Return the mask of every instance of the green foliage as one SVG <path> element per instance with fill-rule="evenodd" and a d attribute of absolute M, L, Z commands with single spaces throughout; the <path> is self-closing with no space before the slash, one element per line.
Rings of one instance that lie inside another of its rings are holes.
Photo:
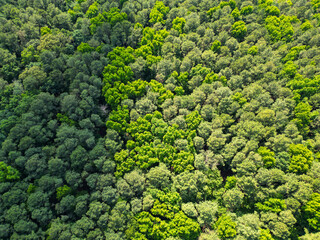
<path fill-rule="evenodd" d="M 230 6 L 233 11 L 236 7 L 236 1 L 234 0 L 229 0 L 231 1 L 226 2 L 228 1 L 221 1 L 219 5 L 219 6 L 211 8 L 207 11 L 207 14 L 211 17 L 213 17 L 213 15 L 216 11 L 225 7 L 226 6 Z"/>
<path fill-rule="evenodd" d="M 227 190 L 231 189 L 235 187 L 237 182 L 237 178 L 234 176 L 231 176 L 227 177 L 225 185 L 225 189 Z"/>
<path fill-rule="evenodd" d="M 280 74 L 280 76 L 288 78 L 294 78 L 297 73 L 297 65 L 294 64 L 293 61 L 289 61 L 285 63 L 282 70 L 281 70 L 279 74 Z"/>
<path fill-rule="evenodd" d="M 234 237 L 237 233 L 236 228 L 237 224 L 234 222 L 230 216 L 226 214 L 222 214 L 217 221 L 214 226 L 214 227 L 218 233 L 219 237 L 223 238 L 221 239 L 226 239 Z"/>
<path fill-rule="evenodd" d="M 264 163 L 264 166 L 267 168 L 273 167 L 275 165 L 276 161 L 277 160 L 273 157 L 275 156 L 274 152 L 273 152 L 267 148 L 265 147 L 260 147 L 258 150 L 259 155 L 261 156 Z"/>
<path fill-rule="evenodd" d="M 186 116 L 186 122 L 189 129 L 189 130 L 193 130 L 197 129 L 197 128 L 202 120 L 203 120 L 201 116 L 198 111 L 195 111 L 191 113 Z"/>
<path fill-rule="evenodd" d="M 26 65 L 27 64 L 31 63 L 32 62 L 36 62 L 39 58 L 38 52 L 36 50 L 33 45 L 30 45 L 21 52 L 22 63 Z"/>
<path fill-rule="evenodd" d="M 260 229 L 260 233 L 259 240 L 274 240 L 274 239 L 271 234 L 269 229 Z"/>
<path fill-rule="evenodd" d="M 320 1 L 318 0 L 311 0 L 311 4 L 312 4 L 314 10 L 317 11 L 318 11 L 318 10 L 320 6 Z"/>
<path fill-rule="evenodd" d="M 301 144 L 296 144 L 298 145 L 291 144 L 289 148 L 289 152 L 291 159 L 289 169 L 290 172 L 299 173 L 305 173 L 310 167 L 313 161 L 313 154 L 308 148 Z"/>
<path fill-rule="evenodd" d="M 303 24 L 302 23 L 300 27 L 303 32 L 304 32 L 308 30 L 313 28 L 313 27 L 312 23 L 308 20 L 306 20 Z"/>
<path fill-rule="evenodd" d="M 296 46 L 291 48 L 289 52 L 282 60 L 284 62 L 292 61 L 297 60 L 298 57 L 300 52 L 304 50 L 308 46 L 303 45 L 301 46 Z"/>
<path fill-rule="evenodd" d="M 229 2 L 225 1 L 221 1 L 219 5 L 219 6 L 221 9 L 225 7 L 225 6 L 229 6 Z"/>
<path fill-rule="evenodd" d="M 134 62 L 135 58 L 133 54 L 135 50 L 130 47 L 124 48 L 126 47 L 115 47 L 115 48 L 107 54 L 108 58 L 112 61 L 112 65 L 118 67 L 124 67 L 122 66 L 127 65 L 130 63 Z"/>
<path fill-rule="evenodd" d="M 310 130 L 310 128 L 309 126 L 312 121 L 318 114 L 318 112 L 311 112 L 312 108 L 308 102 L 301 102 L 295 107 L 294 111 L 294 115 L 295 115 L 294 121 L 298 128 L 300 132 L 304 135 L 308 134 Z"/>
<path fill-rule="evenodd" d="M 135 99 L 143 96 L 146 92 L 146 88 L 148 84 L 147 82 L 140 79 L 133 81 L 128 83 L 128 84 L 124 86 L 124 91 L 127 96 L 131 99 Z"/>
<path fill-rule="evenodd" d="M 315 230 L 319 231 L 320 227 L 320 218 L 319 214 L 320 208 L 320 194 L 318 193 L 314 193 L 311 198 L 306 204 L 303 209 L 305 214 L 305 218 L 306 218 L 311 228 L 312 228 Z"/>
<path fill-rule="evenodd" d="M 114 156 L 114 160 L 117 164 L 117 168 L 115 174 L 116 177 L 122 176 L 125 173 L 130 171 L 134 169 L 135 163 L 131 157 L 129 157 L 129 151 L 127 150 L 121 150 L 121 151 L 115 154 Z"/>
<path fill-rule="evenodd" d="M 32 184 L 29 184 L 27 191 L 28 194 L 34 193 L 36 189 L 36 186 Z"/>
<path fill-rule="evenodd" d="M 256 207 L 257 207 L 259 211 L 268 212 L 273 212 L 278 213 L 286 209 L 287 207 L 284 200 L 281 199 L 271 198 L 262 203 L 256 203 Z"/>
<path fill-rule="evenodd" d="M 203 83 L 206 83 L 211 84 L 217 81 L 219 81 L 223 83 L 224 84 L 226 84 L 226 78 L 224 76 L 220 76 L 217 74 L 213 72 L 211 72 L 206 75 L 204 80 Z"/>
<path fill-rule="evenodd" d="M 220 6 L 211 8 L 207 11 L 207 15 L 211 17 L 213 17 L 214 13 L 219 9 L 220 9 Z"/>
<path fill-rule="evenodd" d="M 138 140 L 139 144 L 141 145 L 148 142 L 152 139 L 152 135 L 150 131 L 151 129 L 151 125 L 150 121 L 151 119 L 151 115 L 146 115 L 144 118 L 140 117 L 136 120 L 138 121 L 132 121 L 128 126 L 127 131 L 134 139 Z"/>
<path fill-rule="evenodd" d="M 234 0 L 229 0 L 229 3 L 228 1 L 230 8 L 231 6 L 231 8 L 233 11 L 236 7 L 236 1 Z"/>
<path fill-rule="evenodd" d="M 96 49 L 92 47 L 87 43 L 81 43 L 77 48 L 78 51 L 83 53 L 90 52 L 95 50 Z"/>
<path fill-rule="evenodd" d="M 182 151 L 174 155 L 173 160 L 172 158 L 171 166 L 174 172 L 179 173 L 186 171 L 190 171 L 194 169 L 193 165 L 194 159 L 194 157 L 192 153 Z"/>
<path fill-rule="evenodd" d="M 126 129 L 128 125 L 129 119 L 129 111 L 127 106 L 119 106 L 118 105 L 117 110 L 113 110 L 110 114 L 108 119 L 106 123 L 107 128 L 113 129 L 119 133 L 123 133 Z"/>
<path fill-rule="evenodd" d="M 152 28 L 147 27 L 143 29 L 143 36 L 141 39 L 141 45 L 145 45 L 149 46 L 152 50 L 153 54 L 157 56 L 160 55 L 161 49 L 162 44 L 163 46 L 164 39 L 170 34 L 165 29 L 157 31 L 156 30 Z"/>
<path fill-rule="evenodd" d="M 257 55 L 258 51 L 258 47 L 257 46 L 253 46 L 248 49 L 248 54 L 252 55 L 254 55 L 252 56 Z"/>
<path fill-rule="evenodd" d="M 280 16 L 280 12 L 279 8 L 278 8 L 275 6 L 267 6 L 265 10 L 267 15 L 269 16 L 271 16 L 269 15 L 278 17 Z"/>
<path fill-rule="evenodd" d="M 183 33 L 183 30 L 186 23 L 186 20 L 184 18 L 180 18 L 179 17 L 175 18 L 172 22 L 172 28 L 176 30 L 180 33 Z"/>
<path fill-rule="evenodd" d="M 94 34 L 96 32 L 97 28 L 97 27 L 101 26 L 105 21 L 106 23 L 106 20 L 104 16 L 102 15 L 104 14 L 99 13 L 98 15 L 90 19 L 90 28 L 91 34 Z"/>
<path fill-rule="evenodd" d="M 269 16 L 265 19 L 266 27 L 272 40 L 272 41 L 276 42 L 281 40 L 287 42 L 291 41 L 294 33 L 294 30 L 292 25 L 291 22 L 296 20 L 291 17 L 283 15 L 279 16 L 281 17 L 273 16 Z"/>
<path fill-rule="evenodd" d="M 241 14 L 238 8 L 235 8 L 231 13 L 231 15 L 235 18 L 233 19 L 238 20 Z"/>
<path fill-rule="evenodd" d="M 99 6 L 98 2 L 94 2 L 94 3 L 90 5 L 86 13 L 86 15 L 89 19 L 93 18 L 97 16 L 99 12 Z"/>
<path fill-rule="evenodd" d="M 135 50 L 135 54 L 137 57 L 141 57 L 146 58 L 151 55 L 152 55 L 152 48 L 149 46 L 147 45 L 143 45 Z"/>
<path fill-rule="evenodd" d="M 83 11 L 82 13 L 81 5 L 79 4 L 75 4 L 71 10 L 71 7 L 68 11 L 69 16 L 70 15 L 73 22 L 75 22 L 79 16 L 80 17 L 83 16 Z"/>
<path fill-rule="evenodd" d="M 19 171 L 3 162 L 0 162 L 0 182 L 6 182 L 15 181 L 20 179 L 20 175 Z"/>
<path fill-rule="evenodd" d="M 247 102 L 247 99 L 243 97 L 244 96 L 240 93 L 239 92 L 235 93 L 232 97 L 233 100 L 237 102 L 242 106 L 243 105 Z"/>
<path fill-rule="evenodd" d="M 175 96 L 174 95 L 170 90 L 166 90 L 164 86 L 160 83 L 154 80 L 150 80 L 152 81 L 148 84 L 151 88 L 153 92 L 158 93 L 159 93 L 160 97 L 159 95 L 158 101 L 160 104 L 164 102 L 167 99 L 171 99 Z"/>
<path fill-rule="evenodd" d="M 256 1 L 105 1 L 21 1 L 1 1 L 0 9 L 0 239 L 174 239 L 239 239 L 318 239 L 319 222 L 318 211 L 320 178 L 319 169 L 319 108 L 320 104 L 319 79 L 319 1 L 262 0 Z"/>
<path fill-rule="evenodd" d="M 59 201 L 60 200 L 64 197 L 68 195 L 72 192 L 72 190 L 69 186 L 65 185 L 62 186 L 57 188 L 56 191 L 56 197 Z"/>
<path fill-rule="evenodd" d="M 200 227 L 198 223 L 192 219 L 187 217 L 180 209 L 180 203 L 181 199 L 177 193 L 165 193 L 161 191 L 157 190 L 153 192 L 154 203 L 153 206 L 150 210 L 150 212 L 143 211 L 135 216 L 135 220 L 134 229 L 129 237 L 131 239 L 166 239 L 170 237 L 178 237 L 182 239 L 192 240 L 197 238 L 200 231 Z"/>
<path fill-rule="evenodd" d="M 43 26 L 40 30 L 41 32 L 41 36 L 43 36 L 47 34 L 51 34 L 52 32 L 50 28 L 46 26 L 44 28 Z"/>
<path fill-rule="evenodd" d="M 292 90 L 295 95 L 296 99 L 297 98 L 303 99 L 307 97 L 308 98 L 312 97 L 315 94 L 319 92 L 319 85 L 320 77 L 316 76 L 312 79 L 310 79 L 306 78 L 299 74 L 297 74 L 294 78 L 294 79 L 288 82 L 287 85 Z M 302 106 L 303 105 L 299 106 L 302 107 Z"/>
<path fill-rule="evenodd" d="M 156 164 L 159 163 L 159 159 L 158 159 L 154 148 L 148 144 L 147 144 L 140 147 L 136 147 L 133 151 L 137 154 L 134 157 L 136 164 L 140 169 L 145 170 L 149 169 L 150 168 Z"/>
<path fill-rule="evenodd" d="M 104 94 L 107 104 L 111 105 L 114 108 L 119 105 L 122 100 L 127 99 L 126 95 L 122 93 L 122 89 L 124 88 L 124 84 L 122 83 L 126 83 L 131 80 L 134 74 L 132 70 L 129 66 L 119 67 L 109 65 L 105 68 L 104 73 L 104 80 L 106 84 L 105 85 L 103 89 Z"/>
<path fill-rule="evenodd" d="M 240 14 L 246 16 L 244 15 L 248 15 L 252 13 L 253 11 L 253 6 L 249 5 L 247 6 L 246 6 L 242 8 L 241 7 Z"/>
<path fill-rule="evenodd" d="M 234 37 L 240 39 L 238 40 L 242 40 L 245 36 L 247 33 L 247 28 L 244 22 L 242 21 L 239 21 L 235 22 L 232 26 L 232 31 L 231 29 L 232 34 Z"/>
<path fill-rule="evenodd" d="M 169 7 L 166 7 L 162 1 L 157 1 L 151 11 L 150 14 L 149 18 L 150 18 L 149 22 L 152 23 L 156 23 L 158 22 L 164 24 L 165 22 L 164 18 L 169 11 Z"/>
<path fill-rule="evenodd" d="M 317 233 L 307 233 L 299 238 L 302 240 L 311 240 L 319 238 L 320 235 L 318 231 Z"/>
<path fill-rule="evenodd" d="M 111 25 L 112 26 L 113 26 L 117 23 L 121 22 L 125 20 L 127 20 L 127 14 L 124 12 L 120 13 L 120 9 L 116 8 L 111 8 L 105 15 L 107 20 Z"/>
<path fill-rule="evenodd" d="M 175 94 L 179 96 L 182 96 L 185 92 L 185 91 L 182 86 L 178 86 L 180 87 L 176 87 L 174 90 Z"/>
<path fill-rule="evenodd" d="M 67 117 L 67 116 L 60 113 L 57 114 L 57 118 L 61 123 L 65 123 L 69 125 L 69 126 L 73 126 L 77 123 L 75 121 Z"/>
<path fill-rule="evenodd" d="M 212 44 L 211 46 L 211 50 L 217 53 L 220 51 L 221 46 L 221 42 L 219 40 L 215 40 Z"/>
<path fill-rule="evenodd" d="M 193 170 L 194 157 L 192 153 L 184 151 L 176 152 L 176 149 L 165 144 L 173 144 L 176 139 L 183 138 L 187 135 L 185 132 L 177 129 L 177 125 L 167 128 L 167 125 L 161 119 L 162 117 L 160 113 L 155 112 L 154 115 L 148 114 L 143 118 L 139 117 L 136 121 L 132 122 L 125 127 L 126 131 L 130 134 L 134 141 L 129 141 L 127 145 L 131 150 L 130 152 L 122 150 L 114 155 L 117 166 L 116 176 L 120 176 L 136 167 L 137 167 L 145 171 L 162 161 L 169 165 L 173 171 L 178 173 Z M 150 143 L 154 137 L 158 137 L 163 140 L 165 145 L 157 147 Z M 117 130 L 115 127 L 121 125 L 109 120 L 106 124 Z M 121 117 L 120 118 L 115 120 L 120 121 Z"/>

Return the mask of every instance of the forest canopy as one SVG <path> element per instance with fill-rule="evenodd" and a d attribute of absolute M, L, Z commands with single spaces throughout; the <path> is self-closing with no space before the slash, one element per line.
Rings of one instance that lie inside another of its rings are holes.
<path fill-rule="evenodd" d="M 320 0 L 254 0 L 250 1 L 190 0 L 0 0 L 0 239 L 17 240 L 66 240 L 70 239 L 107 240 L 229 240 L 317 240 L 320 236 Z"/>

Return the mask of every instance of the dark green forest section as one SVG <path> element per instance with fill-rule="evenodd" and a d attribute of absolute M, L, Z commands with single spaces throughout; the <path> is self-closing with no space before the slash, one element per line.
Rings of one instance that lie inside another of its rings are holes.
<path fill-rule="evenodd" d="M 320 240 L 320 0 L 261 0 L 257 1 L 167 0 L 162 1 L 132 0 L 16 0 L 0 0 L 0 239 L 9 240 L 126 240 L 229 240 Z"/>

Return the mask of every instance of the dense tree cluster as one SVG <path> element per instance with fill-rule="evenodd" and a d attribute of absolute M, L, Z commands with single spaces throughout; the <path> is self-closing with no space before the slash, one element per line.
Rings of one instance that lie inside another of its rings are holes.
<path fill-rule="evenodd" d="M 190 0 L 119 0 L 68 0 L 0 1 L 0 239 L 58 239 L 102 239 L 207 240 L 212 239 L 299 240 L 319 239 L 320 216 L 320 0 L 254 0 L 250 1 Z"/>

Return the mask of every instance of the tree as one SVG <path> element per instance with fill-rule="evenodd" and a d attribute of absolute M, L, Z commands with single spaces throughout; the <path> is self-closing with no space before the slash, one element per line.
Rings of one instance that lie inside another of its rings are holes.
<path fill-rule="evenodd" d="M 230 216 L 226 214 L 222 214 L 217 221 L 214 226 L 216 230 L 218 233 L 219 237 L 223 238 L 221 239 L 226 239 L 234 237 L 237 233 L 236 228 L 237 224 L 234 222 Z"/>
<path fill-rule="evenodd" d="M 83 53 L 88 52 L 94 51 L 96 49 L 92 47 L 87 43 L 83 43 L 83 41 L 77 48 L 78 51 Z"/>
<path fill-rule="evenodd" d="M 118 105 L 117 110 L 113 110 L 109 116 L 108 121 L 107 119 L 106 126 L 110 129 L 112 129 L 119 133 L 121 133 L 125 131 L 130 118 L 129 115 L 129 111 L 127 106 L 126 105 L 124 106 L 119 106 Z"/>
<path fill-rule="evenodd" d="M 260 229 L 260 235 L 259 240 L 274 240 L 274 239 L 271 234 L 269 229 Z"/>
<path fill-rule="evenodd" d="M 194 173 L 190 172 L 184 172 L 176 176 L 173 180 L 173 188 L 179 193 L 181 197 L 184 202 L 195 202 L 201 200 L 205 200 L 210 198 L 212 193 L 213 187 L 212 183 L 209 178 L 200 171 L 196 170 Z"/>
<path fill-rule="evenodd" d="M 245 23 L 242 21 L 239 21 L 235 22 L 232 26 L 232 34 L 234 37 L 240 39 L 238 40 L 242 40 L 246 34 L 247 33 L 247 29 Z"/>
<path fill-rule="evenodd" d="M 233 210 L 241 208 L 241 207 L 243 203 L 244 195 L 242 191 L 240 189 L 236 188 L 233 188 L 228 190 L 223 194 L 223 198 L 224 204 L 227 208 L 228 209 Z"/>
<path fill-rule="evenodd" d="M 208 139 L 207 142 L 208 148 L 214 152 L 219 152 L 219 151 L 225 144 L 227 140 L 228 135 L 223 133 L 222 129 L 217 129 L 213 131 L 212 132 L 212 133 Z"/>
<path fill-rule="evenodd" d="M 200 227 L 198 223 L 192 219 L 186 216 L 180 209 L 180 205 L 181 199 L 177 193 L 165 193 L 159 190 L 154 190 L 152 193 L 154 199 L 154 203 L 152 209 L 151 207 L 150 213 L 145 211 L 138 213 L 135 217 L 136 225 L 136 231 L 132 230 L 132 235 L 131 239 L 141 238 L 144 239 L 151 238 L 156 239 L 160 239 L 172 237 L 179 237 L 183 239 L 191 239 L 189 240 L 197 239 L 200 231 Z"/>
<path fill-rule="evenodd" d="M 313 155 L 311 151 L 308 148 L 301 144 L 296 144 L 298 145 L 291 144 L 289 147 L 289 152 L 291 159 L 289 169 L 290 172 L 299 173 L 305 173 L 310 167 L 313 161 Z"/>
<path fill-rule="evenodd" d="M 320 233 L 319 232 L 317 233 L 308 233 L 300 237 L 301 240 L 311 240 L 316 239 L 320 237 Z"/>
<path fill-rule="evenodd" d="M 166 7 L 162 1 L 157 1 L 151 11 L 150 14 L 149 18 L 150 18 L 149 22 L 152 23 L 156 23 L 158 22 L 164 24 L 165 22 L 164 18 L 169 11 L 169 7 Z"/>
<path fill-rule="evenodd" d="M 97 28 L 103 24 L 103 23 L 107 21 L 106 20 L 103 14 L 99 13 L 98 15 L 90 19 L 90 30 L 91 34 L 94 34 L 97 30 Z"/>
<path fill-rule="evenodd" d="M 248 49 L 248 54 L 252 55 L 254 55 L 252 56 L 257 55 L 258 51 L 258 50 L 257 46 L 253 46 Z"/>
<path fill-rule="evenodd" d="M 186 23 L 186 20 L 184 18 L 180 18 L 179 17 L 175 18 L 172 22 L 172 28 L 176 30 L 180 33 L 183 33 L 183 30 Z"/>
<path fill-rule="evenodd" d="M 179 173 L 181 173 L 185 171 L 190 171 L 194 169 L 193 162 L 194 164 L 194 157 L 192 153 L 190 152 L 182 151 L 174 155 L 173 158 L 171 162 L 171 166 L 174 172 Z"/>
<path fill-rule="evenodd" d="M 86 237 L 90 230 L 94 229 L 94 222 L 87 217 L 85 216 L 84 216 L 79 220 L 78 220 L 72 225 L 71 230 L 72 234 L 76 236 L 77 237 L 81 238 Z"/>
<path fill-rule="evenodd" d="M 276 159 L 274 157 L 275 153 L 271 151 L 265 147 L 260 147 L 258 150 L 258 152 L 261 156 L 264 163 L 264 166 L 267 168 L 273 167 L 275 165 Z"/>
<path fill-rule="evenodd" d="M 198 111 L 195 111 L 191 113 L 186 116 L 186 121 L 187 125 L 190 130 L 195 130 L 199 125 L 202 120 L 202 118 Z"/>
<path fill-rule="evenodd" d="M 320 221 L 318 211 L 319 213 L 320 194 L 316 193 L 314 193 L 311 198 L 304 207 L 303 209 L 305 214 L 305 218 L 306 218 L 309 224 L 313 229 L 318 230 L 320 229 Z"/>
<path fill-rule="evenodd" d="M 97 16 L 99 12 L 99 4 L 96 2 L 94 2 L 94 3 L 90 5 L 86 13 L 86 16 L 90 19 Z"/>
<path fill-rule="evenodd" d="M 260 239 L 261 237 L 261 231 L 259 228 L 261 224 L 260 220 L 259 219 L 259 215 L 255 213 L 253 214 L 245 214 L 237 219 L 236 221 L 237 223 L 237 233 L 245 239 Z"/>
<path fill-rule="evenodd" d="M 200 231 L 200 227 L 198 223 L 193 220 L 189 218 L 181 211 L 177 213 L 173 219 L 169 224 L 170 231 L 169 229 L 169 231 L 171 236 L 174 236 L 189 240 L 197 239 L 198 236 Z M 176 226 L 180 226 L 179 227 L 176 232 Z"/>
<path fill-rule="evenodd" d="M 169 187 L 171 183 L 171 177 L 172 177 L 170 172 L 165 165 L 160 163 L 160 165 L 156 167 L 150 169 L 146 176 L 147 177 L 147 181 L 151 186 L 156 188 L 158 189 L 162 189 L 169 188 Z"/>
<path fill-rule="evenodd" d="M 269 16 L 265 19 L 266 27 L 272 40 L 276 42 L 282 40 L 286 41 L 290 41 L 291 40 L 294 33 L 294 30 L 292 24 L 291 26 L 291 22 L 297 20 L 293 17 L 282 15 L 281 15 L 280 18 L 276 16 Z"/>
<path fill-rule="evenodd" d="M 267 212 L 269 211 L 277 213 L 281 212 L 281 211 L 286 209 L 287 207 L 284 200 L 272 198 L 270 198 L 270 199 L 266 201 L 262 204 L 263 203 L 257 203 L 256 206 L 260 211 L 264 211 Z"/>
<path fill-rule="evenodd" d="M 130 206 L 127 202 L 123 201 L 119 201 L 121 202 L 117 202 L 115 206 L 111 211 L 111 213 L 109 217 L 108 226 L 111 229 L 115 231 L 123 231 L 126 227 L 127 222 L 131 219 L 132 215 L 131 217 L 132 213 L 128 210 L 130 210 Z"/>
<path fill-rule="evenodd" d="M 142 194 L 145 188 L 145 179 L 141 172 L 135 170 L 131 172 L 124 175 L 124 178 L 126 181 L 130 186 L 135 196 L 140 197 Z"/>
<path fill-rule="evenodd" d="M 269 15 L 275 16 L 279 17 L 280 13 L 279 7 L 278 9 L 276 6 L 268 6 L 265 10 L 268 16 Z"/>
<path fill-rule="evenodd" d="M 39 88 L 44 82 L 46 77 L 46 73 L 39 67 L 37 66 L 36 66 L 24 71 L 24 72 L 20 74 L 19 78 L 23 81 L 23 84 L 26 90 L 34 90 Z"/>
<path fill-rule="evenodd" d="M 244 15 L 248 15 L 252 13 L 253 11 L 253 6 L 249 5 L 246 6 L 241 8 L 240 13 L 240 14 L 246 16 Z"/>
<path fill-rule="evenodd" d="M 71 195 L 67 195 L 67 196 L 62 197 L 59 203 L 60 204 L 56 204 L 56 210 L 58 214 L 62 214 L 71 215 L 75 209 L 76 204 L 75 201 L 75 197 Z"/>
<path fill-rule="evenodd" d="M 112 8 L 105 14 L 106 16 L 107 21 L 112 25 L 110 26 L 115 26 L 115 24 L 125 20 L 127 20 L 127 14 L 124 12 L 120 13 L 120 9 L 116 8 Z"/>
<path fill-rule="evenodd" d="M 9 166 L 3 162 L 0 162 L 0 182 L 12 181 L 19 180 L 20 176 L 20 173 L 14 168 L 10 166 Z"/>
<path fill-rule="evenodd" d="M 201 203 L 195 205 L 199 216 L 198 216 L 197 220 L 201 228 L 202 227 L 208 227 L 213 225 L 213 224 L 216 220 L 216 215 L 218 211 L 218 204 L 215 202 L 209 201 L 205 201 L 203 202 L 199 202 Z"/>
<path fill-rule="evenodd" d="M 71 193 L 71 188 L 66 185 L 63 186 L 58 188 L 57 189 L 57 199 L 59 200 L 63 197 Z"/>
<path fill-rule="evenodd" d="M 311 112 L 312 108 L 309 104 L 309 103 L 300 102 L 294 109 L 295 117 L 294 121 L 296 124 L 301 133 L 304 135 L 308 134 L 310 130 L 309 125 L 312 121 L 318 114 L 317 112 Z"/>
<path fill-rule="evenodd" d="M 240 12 L 238 8 L 235 8 L 231 13 L 231 14 L 234 18 L 235 20 L 239 20 L 238 19 L 240 16 Z"/>
<path fill-rule="evenodd" d="M 10 225 L 8 224 L 1 224 L 0 227 L 0 231 L 1 229 L 0 233 L 0 237 L 5 238 L 10 236 Z"/>

